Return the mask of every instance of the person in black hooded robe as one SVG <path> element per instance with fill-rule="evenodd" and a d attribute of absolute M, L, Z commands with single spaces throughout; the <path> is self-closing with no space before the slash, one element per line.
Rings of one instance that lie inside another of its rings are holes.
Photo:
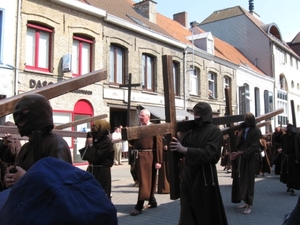
<path fill-rule="evenodd" d="M 4 183 L 4 179 L 6 172 L 7 167 L 11 166 L 9 165 L 14 165 L 15 159 L 19 152 L 21 148 L 21 143 L 19 139 L 18 138 L 14 138 L 13 136 L 9 134 L 5 134 L 5 135 L 0 142 L 0 191 L 5 190 L 6 188 Z M 4 126 L 14 126 L 16 125 L 12 122 L 8 121 L 4 123 Z"/>
<path fill-rule="evenodd" d="M 22 97 L 17 103 L 14 110 L 13 115 L 15 123 L 21 136 L 27 136 L 30 140 L 22 146 L 18 155 L 15 160 L 14 167 L 16 171 L 7 173 L 4 180 L 6 187 L 12 187 L 26 172 L 35 162 L 42 158 L 50 156 L 67 162 L 73 164 L 69 147 L 65 140 L 60 136 L 52 132 L 54 127 L 53 120 L 53 115 L 52 108 L 48 100 L 43 96 L 39 94 L 30 94 Z"/>
<path fill-rule="evenodd" d="M 281 165 L 280 182 L 286 184 L 287 188 L 287 192 L 292 196 L 296 195 L 295 194 L 294 190 L 300 190 L 300 163 L 299 165 L 300 159 L 300 153 L 299 149 L 300 143 L 300 136 L 292 132 L 292 128 L 293 126 L 292 124 L 288 124 L 286 130 L 282 135 L 280 138 L 281 149 L 278 150 L 281 152 L 281 160 L 282 158 Z"/>
<path fill-rule="evenodd" d="M 97 120 L 92 123 L 91 136 L 87 136 L 86 144 L 87 144 L 85 148 L 79 150 L 83 160 L 88 160 L 89 164 L 87 171 L 94 175 L 96 179 L 101 185 L 109 199 L 111 196 L 111 168 L 114 162 L 114 150 L 112 142 L 108 135 L 110 131 L 110 124 L 105 120 Z"/>
<path fill-rule="evenodd" d="M 195 127 L 183 137 L 178 133 L 180 141 L 174 137 L 172 142 L 170 142 L 170 147 L 171 151 L 177 151 L 184 154 L 185 159 L 185 163 L 181 179 L 181 191 L 180 203 L 181 207 L 179 225 L 186 225 L 211 224 L 228 225 L 218 181 L 216 165 L 220 158 L 223 139 L 222 131 L 212 123 L 212 110 L 210 105 L 204 102 L 200 102 L 194 106 Z"/>
<path fill-rule="evenodd" d="M 237 142 L 237 151 L 231 153 L 231 160 L 237 160 L 238 168 L 233 171 L 233 189 L 235 185 L 239 186 L 236 193 L 232 192 L 232 195 L 236 195 L 235 199 L 237 199 L 236 203 L 243 201 L 245 202 L 237 207 L 240 209 L 246 209 L 242 212 L 245 214 L 251 213 L 251 207 L 253 204 L 254 195 L 255 175 L 256 164 L 257 160 L 256 155 L 260 153 L 260 140 L 262 136 L 260 129 L 256 126 L 255 119 L 254 115 L 250 112 L 246 113 L 244 118 L 244 122 L 241 126 L 243 127 Z"/>

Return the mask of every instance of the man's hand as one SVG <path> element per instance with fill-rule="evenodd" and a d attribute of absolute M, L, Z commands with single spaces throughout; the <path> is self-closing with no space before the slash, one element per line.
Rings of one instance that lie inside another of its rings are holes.
<path fill-rule="evenodd" d="M 9 188 L 13 186 L 26 172 L 25 170 L 18 166 L 15 168 L 16 170 L 15 174 L 8 171 L 14 167 L 8 167 L 7 169 L 7 173 L 6 173 L 4 178 L 4 182 L 7 188 Z"/>
<path fill-rule="evenodd" d="M 89 137 L 87 139 L 87 144 L 90 148 L 93 144 L 93 138 Z"/>
<path fill-rule="evenodd" d="M 8 146 L 9 144 L 10 142 L 11 144 L 11 140 L 12 138 L 10 134 L 5 134 L 5 136 L 3 138 L 3 145 Z"/>
<path fill-rule="evenodd" d="M 160 169 L 161 168 L 161 164 L 160 163 L 156 163 L 155 165 L 155 169 Z"/>
<path fill-rule="evenodd" d="M 238 156 L 242 154 L 242 152 L 238 151 L 240 152 L 232 152 L 230 155 L 230 160 L 235 160 Z"/>
<path fill-rule="evenodd" d="M 173 151 L 177 151 L 181 153 L 184 153 L 184 155 L 187 151 L 187 147 L 182 146 L 178 139 L 177 140 L 174 136 L 172 139 L 174 140 L 171 142 L 170 143 L 170 150 Z"/>

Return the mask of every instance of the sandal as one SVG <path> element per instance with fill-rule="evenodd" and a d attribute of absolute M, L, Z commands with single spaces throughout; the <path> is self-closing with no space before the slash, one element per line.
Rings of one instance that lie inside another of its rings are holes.
<path fill-rule="evenodd" d="M 129 214 L 132 216 L 136 216 L 142 213 L 142 210 L 139 210 L 135 209 Z"/>

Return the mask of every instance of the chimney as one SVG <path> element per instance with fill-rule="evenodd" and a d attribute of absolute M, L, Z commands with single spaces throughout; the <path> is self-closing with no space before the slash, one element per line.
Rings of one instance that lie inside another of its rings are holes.
<path fill-rule="evenodd" d="M 188 16 L 187 12 L 181 12 L 173 15 L 173 20 L 178 22 L 179 23 L 183 26 L 187 28 L 188 28 Z"/>
<path fill-rule="evenodd" d="M 254 4 L 253 1 L 255 0 L 249 0 L 249 12 L 252 13 L 253 13 L 254 8 Z"/>
<path fill-rule="evenodd" d="M 151 22 L 156 23 L 156 2 L 151 0 L 142 0 L 142 1 L 135 4 L 134 5 L 135 9 L 139 11 L 142 14 Z"/>
<path fill-rule="evenodd" d="M 249 0 L 249 13 L 251 14 L 256 18 L 260 20 L 260 16 L 256 13 L 254 11 L 254 0 Z"/>

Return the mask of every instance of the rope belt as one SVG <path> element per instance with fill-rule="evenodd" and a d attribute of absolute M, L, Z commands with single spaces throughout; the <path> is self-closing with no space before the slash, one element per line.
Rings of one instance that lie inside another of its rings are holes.
<path fill-rule="evenodd" d="M 154 151 L 154 149 L 134 149 L 134 151 Z"/>
<path fill-rule="evenodd" d="M 151 152 L 155 150 L 156 149 L 135 149 L 133 150 L 134 158 L 134 162 L 137 158 L 138 160 L 138 152 Z"/>
<path fill-rule="evenodd" d="M 109 166 L 99 165 L 89 164 L 89 167 L 93 168 L 92 169 L 91 173 L 93 174 L 94 170 L 94 168 L 108 167 Z"/>

